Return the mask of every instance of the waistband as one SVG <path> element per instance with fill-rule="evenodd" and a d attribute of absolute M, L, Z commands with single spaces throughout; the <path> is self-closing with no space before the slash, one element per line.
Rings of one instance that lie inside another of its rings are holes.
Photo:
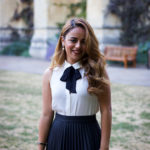
<path fill-rule="evenodd" d="M 56 113 L 55 120 L 65 121 L 80 122 L 93 122 L 98 121 L 96 119 L 96 115 L 94 114 L 95 115 L 81 116 L 69 116 L 63 115 Z"/>

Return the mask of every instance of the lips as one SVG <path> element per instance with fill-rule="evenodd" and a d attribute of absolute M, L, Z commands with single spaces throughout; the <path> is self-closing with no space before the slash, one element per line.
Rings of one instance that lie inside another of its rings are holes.
<path fill-rule="evenodd" d="M 73 50 L 71 51 L 75 54 L 80 54 L 82 52 L 79 50 Z"/>

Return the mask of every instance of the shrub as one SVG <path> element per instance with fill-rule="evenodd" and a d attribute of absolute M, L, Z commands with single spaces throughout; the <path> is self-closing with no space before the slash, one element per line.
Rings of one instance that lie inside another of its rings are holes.
<path fill-rule="evenodd" d="M 23 56 L 27 56 L 25 57 L 29 56 L 28 57 L 30 56 L 28 50 L 29 50 L 30 42 L 29 40 L 18 40 L 20 41 L 15 41 L 9 45 L 3 48 L 1 52 L 0 53 L 0 54 L 4 55 L 8 55 Z"/>
<path fill-rule="evenodd" d="M 148 52 L 150 49 L 150 41 L 145 41 L 147 42 L 141 42 L 138 46 L 137 60 L 138 63 L 142 63 L 146 64 L 148 61 Z"/>
<path fill-rule="evenodd" d="M 139 47 L 139 51 L 143 53 L 147 53 L 148 51 L 149 49 L 150 51 L 150 41 L 147 41 L 143 43 L 140 43 L 138 47 Z"/>
<path fill-rule="evenodd" d="M 150 10 L 150 0 L 110 0 L 110 2 L 108 6 L 108 12 L 115 15 L 116 16 L 120 19 L 122 26 L 121 25 L 122 32 L 120 36 L 120 40 L 121 44 L 126 45 L 135 45 L 139 43 L 139 42 L 143 42 L 149 40 L 150 34 L 150 16 L 149 18 Z"/>

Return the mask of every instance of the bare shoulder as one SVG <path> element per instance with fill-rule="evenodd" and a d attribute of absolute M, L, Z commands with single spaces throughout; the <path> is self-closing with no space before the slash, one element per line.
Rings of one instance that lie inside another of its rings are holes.
<path fill-rule="evenodd" d="M 50 68 L 48 68 L 44 71 L 43 76 L 43 80 L 48 81 L 49 81 L 50 78 L 52 74 L 52 69 Z"/>

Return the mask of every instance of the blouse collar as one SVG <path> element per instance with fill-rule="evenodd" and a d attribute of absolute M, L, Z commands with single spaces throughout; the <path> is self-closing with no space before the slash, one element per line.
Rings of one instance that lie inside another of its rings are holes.
<path fill-rule="evenodd" d="M 69 68 L 67 67 L 73 66 L 75 68 L 73 69 L 77 69 L 81 68 L 80 62 L 77 62 L 73 64 L 71 64 L 65 60 L 64 65 L 64 69 Z"/>

